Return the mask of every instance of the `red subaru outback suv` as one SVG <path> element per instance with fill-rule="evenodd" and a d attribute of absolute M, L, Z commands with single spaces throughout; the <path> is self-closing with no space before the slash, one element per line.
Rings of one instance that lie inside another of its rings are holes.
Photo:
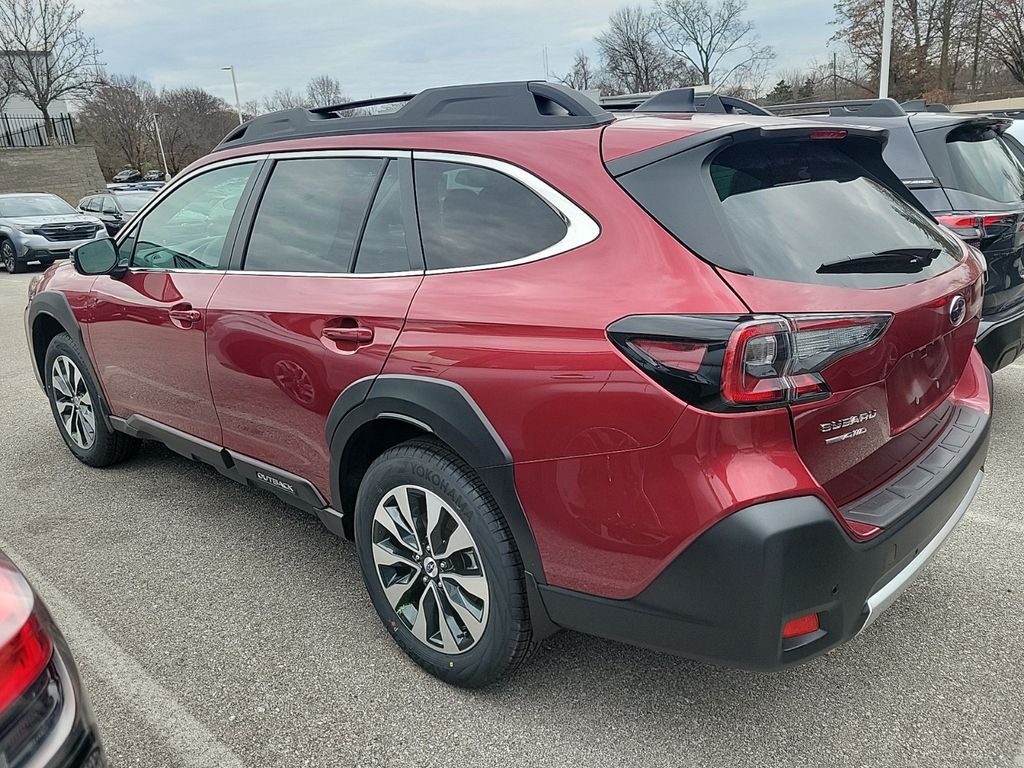
<path fill-rule="evenodd" d="M 26 320 L 33 358 L 63 439 L 82 462 L 101 467 L 126 459 L 146 437 L 318 515 L 332 530 L 354 540 L 366 586 L 386 629 L 416 662 L 447 682 L 483 686 L 514 670 L 545 635 L 564 627 L 728 665 L 773 670 L 817 655 L 858 634 L 900 593 L 961 520 L 983 477 L 991 405 L 990 378 L 974 349 L 985 276 L 970 247 L 940 228 L 882 161 L 885 131 L 745 116 L 636 114 L 617 118 L 576 92 L 548 83 L 522 82 L 433 89 L 417 95 L 391 115 L 341 116 L 368 103 L 268 114 L 234 130 L 214 152 L 179 175 L 116 238 L 87 245 L 32 286 Z"/>

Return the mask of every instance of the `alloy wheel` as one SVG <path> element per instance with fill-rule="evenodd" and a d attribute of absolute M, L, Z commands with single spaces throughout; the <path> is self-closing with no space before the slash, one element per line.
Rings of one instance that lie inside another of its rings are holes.
<path fill-rule="evenodd" d="M 0 248 L 0 257 L 2 257 L 2 261 L 5 268 L 9 273 L 15 273 L 15 260 L 16 258 L 13 246 L 10 242 L 5 240 Z"/>
<path fill-rule="evenodd" d="M 55 405 L 58 415 L 68 436 L 76 446 L 87 451 L 96 439 L 96 419 L 94 406 L 83 376 L 76 364 L 68 356 L 60 355 L 54 359 L 51 371 L 51 387 Z"/>
<path fill-rule="evenodd" d="M 462 653 L 476 645 L 486 629 L 489 606 L 489 590 L 477 544 L 463 520 L 439 495 L 419 486 L 402 485 L 385 494 L 374 512 L 371 537 L 374 566 L 387 600 L 400 620 L 421 643 L 434 650 L 450 655 Z"/>

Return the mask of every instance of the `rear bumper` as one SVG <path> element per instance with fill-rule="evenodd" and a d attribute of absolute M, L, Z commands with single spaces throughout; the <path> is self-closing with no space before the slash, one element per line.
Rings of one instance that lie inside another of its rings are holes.
<path fill-rule="evenodd" d="M 1001 313 L 983 317 L 980 323 L 976 342 L 976 346 L 985 365 L 991 372 L 995 372 L 1014 362 L 1024 351 L 1024 303 Z"/>
<path fill-rule="evenodd" d="M 540 591 L 549 617 L 560 626 L 713 663 L 766 671 L 782 668 L 824 653 L 858 634 L 902 593 L 959 523 L 980 486 L 988 447 L 990 416 L 982 413 L 983 422 L 942 474 L 941 482 L 906 500 L 907 510 L 893 526 L 869 542 L 856 542 L 845 532 L 830 509 L 818 497 L 806 496 L 754 505 L 734 513 L 712 527 L 681 553 L 643 592 L 629 600 L 615 600 L 542 585 Z M 787 621 L 813 612 L 818 614 L 822 631 L 783 642 L 781 629 Z"/>

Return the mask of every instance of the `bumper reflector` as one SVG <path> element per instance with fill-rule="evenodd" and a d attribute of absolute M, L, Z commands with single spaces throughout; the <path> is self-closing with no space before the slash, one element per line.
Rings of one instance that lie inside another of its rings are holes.
<path fill-rule="evenodd" d="M 783 639 L 788 639 L 812 633 L 818 631 L 820 627 L 818 615 L 815 612 L 789 621 L 784 625 L 782 633 Z"/>

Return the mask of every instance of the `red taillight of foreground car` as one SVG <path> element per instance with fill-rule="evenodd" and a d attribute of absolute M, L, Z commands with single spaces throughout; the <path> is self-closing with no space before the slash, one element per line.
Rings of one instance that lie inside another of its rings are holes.
<path fill-rule="evenodd" d="M 891 314 L 875 313 L 737 317 L 713 316 L 645 316 L 625 318 L 609 327 L 609 336 L 636 365 L 674 394 L 691 403 L 713 410 L 732 410 L 781 406 L 826 397 L 831 393 L 821 371 L 842 358 L 871 346 L 881 337 L 891 319 Z"/>
<path fill-rule="evenodd" d="M 49 661 L 52 653 L 52 641 L 33 612 L 34 600 L 27 582 L 5 562 L 0 561 L 0 712 L 5 711 L 42 673 Z"/>

